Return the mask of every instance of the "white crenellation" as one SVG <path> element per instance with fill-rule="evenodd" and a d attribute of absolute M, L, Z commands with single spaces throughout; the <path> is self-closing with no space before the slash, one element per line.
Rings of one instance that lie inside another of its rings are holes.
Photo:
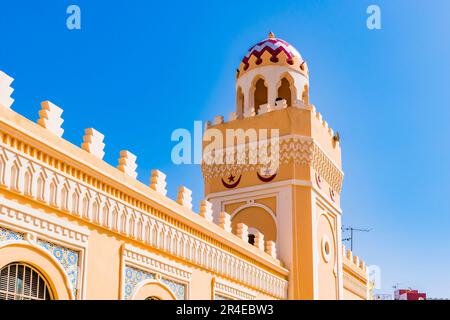
<path fill-rule="evenodd" d="M 306 105 L 305 105 L 303 100 L 301 100 L 297 99 L 293 104 L 293 107 L 301 109 L 306 109 Z"/>
<path fill-rule="evenodd" d="M 274 241 L 266 241 L 265 244 L 265 252 L 267 253 L 275 259 L 277 258 L 276 246 Z"/>
<path fill-rule="evenodd" d="M 129 176 L 133 178 L 137 178 L 137 171 L 136 173 L 137 166 L 136 162 L 137 156 L 132 153 L 131 152 L 126 150 L 122 150 L 121 152 L 120 150 L 120 157 L 118 161 L 119 164 L 118 164 L 117 168 Z"/>
<path fill-rule="evenodd" d="M 264 251 L 264 236 L 260 231 L 256 232 L 255 231 L 254 246 L 263 251 Z"/>
<path fill-rule="evenodd" d="M 200 210 L 199 215 L 211 222 L 213 221 L 212 208 L 212 203 L 206 200 L 201 200 L 200 205 Z"/>
<path fill-rule="evenodd" d="M 214 119 L 214 125 L 218 125 L 224 123 L 224 117 L 222 116 L 215 116 Z"/>
<path fill-rule="evenodd" d="M 231 232 L 231 218 L 229 214 L 225 212 L 220 212 L 219 217 L 219 221 L 218 225 L 223 229 L 228 232 Z"/>
<path fill-rule="evenodd" d="M 105 136 L 98 131 L 93 128 L 88 128 L 86 129 L 85 130 L 85 134 L 83 137 L 82 149 L 94 155 L 100 159 L 103 159 L 104 153 L 103 149 L 104 151 L 105 144 L 103 143 L 104 137 Z"/>
<path fill-rule="evenodd" d="M 279 110 L 287 108 L 287 101 L 284 99 L 282 99 L 275 102 L 275 109 L 278 110 Z"/>
<path fill-rule="evenodd" d="M 239 238 L 246 242 L 248 242 L 248 227 L 246 224 L 242 223 L 238 223 L 237 225 L 236 234 Z"/>
<path fill-rule="evenodd" d="M 238 119 L 238 114 L 235 112 L 230 112 L 229 115 L 229 121 L 233 121 Z"/>
<path fill-rule="evenodd" d="M 64 121 L 61 117 L 63 110 L 51 102 L 49 101 L 42 101 L 41 104 L 41 109 L 39 113 L 40 118 L 38 119 L 37 123 L 44 128 L 50 131 L 59 137 L 63 135 L 64 131 L 61 126 Z"/>
<path fill-rule="evenodd" d="M 359 266 L 359 257 L 357 256 L 353 256 L 353 263 L 358 266 Z"/>
<path fill-rule="evenodd" d="M 245 109 L 244 112 L 244 117 L 246 118 L 250 117 L 254 117 L 256 115 L 255 113 L 255 109 L 253 108 L 247 108 L 249 109 Z"/>
<path fill-rule="evenodd" d="M 166 175 L 162 172 L 158 170 L 155 169 L 151 171 L 150 188 L 165 196 L 167 193 L 166 185 L 167 187 L 166 179 Z"/>
<path fill-rule="evenodd" d="M 178 189 L 178 193 L 176 202 L 181 205 L 189 209 L 192 209 L 192 192 L 191 190 L 184 186 L 180 186 Z"/>
<path fill-rule="evenodd" d="M 11 98 L 12 92 L 15 90 L 11 87 L 11 83 L 15 80 L 14 79 L 2 71 L 0 69 L 0 105 L 1 105 L 7 108 L 10 108 L 14 101 L 15 100 Z"/>

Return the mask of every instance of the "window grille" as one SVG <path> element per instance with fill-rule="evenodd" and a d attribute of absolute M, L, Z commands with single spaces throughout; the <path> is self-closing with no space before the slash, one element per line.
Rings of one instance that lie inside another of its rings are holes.
<path fill-rule="evenodd" d="M 49 285 L 39 271 L 27 264 L 15 262 L 7 265 L 0 270 L 0 300 L 51 300 L 52 298 Z"/>

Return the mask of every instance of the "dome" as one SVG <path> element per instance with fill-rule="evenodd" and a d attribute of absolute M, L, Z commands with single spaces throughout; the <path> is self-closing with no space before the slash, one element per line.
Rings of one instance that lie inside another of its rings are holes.
<path fill-rule="evenodd" d="M 307 72 L 306 64 L 298 51 L 290 44 L 282 39 L 276 38 L 271 31 L 268 38 L 251 47 L 240 63 L 237 76 L 239 76 L 248 71 L 257 67 L 272 65 L 278 65 L 287 66 L 306 74 Z"/>

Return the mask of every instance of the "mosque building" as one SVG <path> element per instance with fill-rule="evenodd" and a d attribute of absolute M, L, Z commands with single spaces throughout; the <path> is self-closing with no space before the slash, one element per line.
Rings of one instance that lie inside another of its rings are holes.
<path fill-rule="evenodd" d="M 49 101 L 42 102 L 37 124 L 12 110 L 12 78 L 0 70 L 0 299 L 121 299 L 172 300 L 195 299 L 235 300 L 282 299 L 370 299 L 370 287 L 365 263 L 342 246 L 340 196 L 343 178 L 339 135 L 332 130 L 309 100 L 309 73 L 307 64 L 293 46 L 270 33 L 268 38 L 251 47 L 240 63 L 236 76 L 236 109 L 226 120 L 219 115 L 206 125 L 205 138 L 212 133 L 243 132 L 245 137 L 239 144 L 212 151 L 205 141 L 203 155 L 204 197 L 197 213 L 192 210 L 192 192 L 184 186 L 179 186 L 176 200 L 166 196 L 166 175 L 153 169 L 149 185 L 137 181 L 137 156 L 126 150 L 121 151 L 116 168 L 104 161 L 104 136 L 92 127 L 85 130 L 81 148 L 63 138 L 63 110 Z M 259 155 L 261 144 L 278 155 L 276 166 L 252 159 Z M 277 139 L 265 138 L 250 133 L 264 131 L 277 132 Z M 244 161 L 227 161 L 231 158 Z"/>

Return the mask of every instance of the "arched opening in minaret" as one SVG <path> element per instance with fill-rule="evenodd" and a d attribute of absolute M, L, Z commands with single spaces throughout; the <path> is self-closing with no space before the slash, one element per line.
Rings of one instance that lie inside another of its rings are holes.
<path fill-rule="evenodd" d="M 241 118 L 242 118 L 244 111 L 244 96 L 241 87 L 238 87 L 236 94 L 236 112 L 238 117 Z"/>
<path fill-rule="evenodd" d="M 255 236 L 256 232 L 261 232 L 264 236 L 264 240 L 268 241 L 272 241 L 276 242 L 277 238 L 277 230 L 275 216 L 274 218 L 273 213 L 269 212 L 267 208 L 261 205 L 255 204 L 256 205 L 245 206 L 241 209 L 237 209 L 232 215 L 231 219 L 231 223 L 232 229 L 234 234 L 237 234 L 238 224 L 241 223 L 245 224 L 248 228 L 248 241 L 251 245 L 255 243 Z"/>
<path fill-rule="evenodd" d="M 292 91 L 291 84 L 287 78 L 285 77 L 283 77 L 278 88 L 278 95 L 277 100 L 286 100 L 287 104 L 287 106 L 291 106 L 292 104 Z"/>
<path fill-rule="evenodd" d="M 263 78 L 259 78 L 255 84 L 254 95 L 254 102 L 255 114 L 258 114 L 261 105 L 267 104 L 268 100 L 268 89 Z"/>

